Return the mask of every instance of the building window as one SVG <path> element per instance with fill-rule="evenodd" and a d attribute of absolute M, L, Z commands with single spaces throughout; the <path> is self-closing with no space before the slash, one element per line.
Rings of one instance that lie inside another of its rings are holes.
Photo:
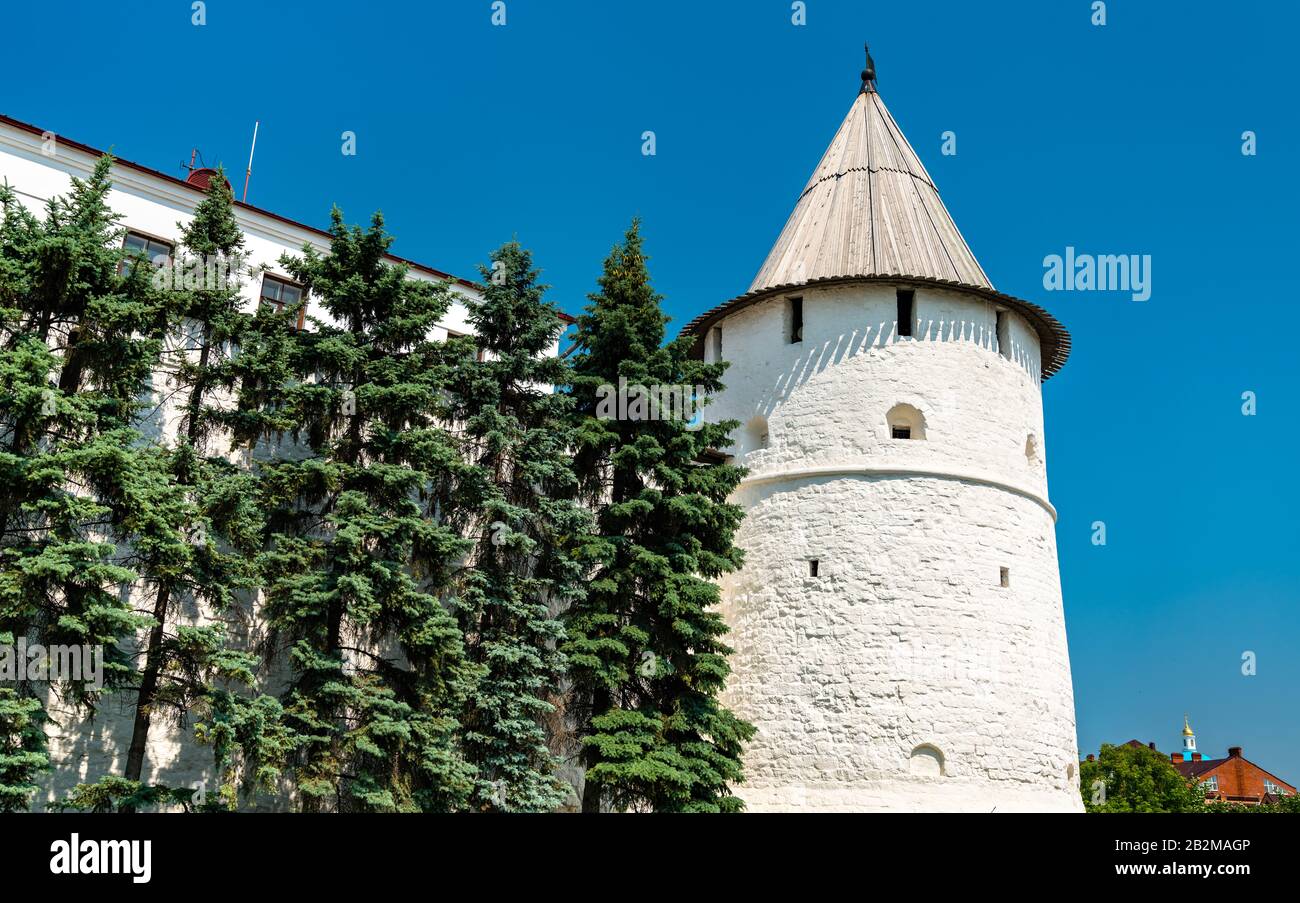
<path fill-rule="evenodd" d="M 714 327 L 710 330 L 709 337 L 709 343 L 711 347 L 712 357 L 711 363 L 717 363 L 722 361 L 722 331 L 721 327 Z"/>
<path fill-rule="evenodd" d="M 808 562 L 809 572 L 809 576 L 814 578 L 819 576 L 819 559 L 810 559 Z"/>
<path fill-rule="evenodd" d="M 1216 776 L 1212 776 L 1202 782 L 1203 786 L 1207 792 L 1217 792 L 1219 788 L 1218 785 L 1217 774 Z"/>
<path fill-rule="evenodd" d="M 125 237 L 123 246 L 126 251 L 143 256 L 159 269 L 169 266 L 174 248 L 172 243 L 135 232 L 128 232 Z M 119 272 L 124 275 L 130 272 L 131 260 L 127 258 L 119 266 Z"/>
<path fill-rule="evenodd" d="M 897 321 L 898 337 L 913 337 L 914 313 L 914 291 L 909 289 L 897 289 Z"/>
<path fill-rule="evenodd" d="M 1277 795 L 1284 795 L 1284 789 L 1277 784 L 1266 779 L 1264 783 L 1266 793 Z"/>
<path fill-rule="evenodd" d="M 889 436 L 893 439 L 926 439 L 926 433 L 924 416 L 917 407 L 904 403 L 899 403 L 889 410 L 886 417 Z"/>
<path fill-rule="evenodd" d="M 789 332 L 788 330 L 789 343 L 801 343 L 803 336 L 803 299 L 800 297 L 788 298 Z"/>
<path fill-rule="evenodd" d="M 1012 355 L 1012 343 L 1009 330 L 1009 319 L 1008 312 L 1000 309 L 996 314 L 996 336 L 999 352 L 1004 358 L 1011 359 Z"/>
<path fill-rule="evenodd" d="M 1000 574 L 1000 586 L 1003 588 L 1008 588 L 1010 584 L 1010 572 L 1009 567 L 1003 567 L 999 568 Z"/>
<path fill-rule="evenodd" d="M 265 273 L 263 281 L 260 298 L 261 302 L 271 306 L 278 312 L 282 312 L 287 308 L 291 308 L 300 303 L 304 294 L 302 286 L 282 278 Z M 305 323 L 305 304 L 298 311 L 297 328 L 302 329 Z"/>

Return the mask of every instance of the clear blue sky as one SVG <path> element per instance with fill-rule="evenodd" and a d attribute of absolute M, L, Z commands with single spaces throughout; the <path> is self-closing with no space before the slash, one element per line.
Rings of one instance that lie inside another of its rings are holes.
<path fill-rule="evenodd" d="M 189 2 L 45 2 L 5 8 L 6 56 L 0 111 L 175 175 L 192 146 L 242 175 L 254 119 L 262 121 L 250 202 L 319 226 L 334 202 L 354 221 L 381 207 L 397 237 L 396 253 L 466 276 L 491 248 L 514 235 L 533 250 L 563 308 L 580 310 L 605 254 L 634 214 L 642 216 L 656 282 L 677 322 L 744 291 L 857 90 L 863 40 L 871 40 L 882 95 L 934 178 L 957 223 L 998 289 L 1045 304 L 1074 334 L 1075 354 L 1045 388 L 1048 460 L 1057 528 L 1082 753 L 1135 737 L 1174 750 L 1186 710 L 1208 755 L 1232 745 L 1290 782 L 1300 782 L 1300 538 L 1296 459 L 1300 438 L 1296 220 L 1295 6 L 1286 2 L 1110 2 L 1106 27 L 1089 25 L 1090 0 L 871 3 L 808 0 L 807 26 L 793 27 L 788 0 L 682 3 L 507 0 L 507 26 L 490 25 L 490 0 L 401 4 L 209 0 L 206 27 L 192 27 Z M 1153 298 L 1140 305 L 1119 294 L 1044 292 L 1042 258 L 1070 245 L 1087 252 L 1152 254 Z M 1258 416 L 1241 416 L 1242 391 L 1258 393 Z M 957 132 L 957 156 L 940 155 L 940 133 Z M 1257 132 L 1258 156 L 1242 156 L 1240 134 Z M 357 157 L 340 154 L 342 131 L 357 133 Z M 641 156 L 641 133 L 657 132 L 657 156 Z M 1091 545 L 1092 521 L 1106 521 L 1108 545 Z M 1243 651 L 1257 653 L 1258 675 L 1241 675 Z"/>

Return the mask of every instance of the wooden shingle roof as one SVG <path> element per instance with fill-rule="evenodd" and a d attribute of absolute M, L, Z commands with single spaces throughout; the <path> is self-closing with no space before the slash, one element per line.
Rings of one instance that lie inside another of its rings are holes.
<path fill-rule="evenodd" d="M 836 277 L 900 275 L 946 281 L 989 289 L 994 288 L 971 252 L 944 205 L 933 182 L 876 91 L 861 91 L 799 198 L 778 239 L 748 290 L 753 293 L 778 286 Z"/>
<path fill-rule="evenodd" d="M 700 315 L 684 326 L 683 334 L 696 336 L 696 354 L 703 354 L 703 337 L 718 320 L 750 304 L 809 285 L 826 285 L 859 282 L 905 282 L 964 290 L 1021 313 L 1038 334 L 1042 353 L 1041 376 L 1045 380 L 1059 370 L 1070 353 L 1070 336 L 1061 323 L 1041 306 L 996 291 L 951 218 L 931 178 L 876 91 L 874 66 L 869 57 L 860 92 L 800 195 L 791 214 L 747 292 Z"/>

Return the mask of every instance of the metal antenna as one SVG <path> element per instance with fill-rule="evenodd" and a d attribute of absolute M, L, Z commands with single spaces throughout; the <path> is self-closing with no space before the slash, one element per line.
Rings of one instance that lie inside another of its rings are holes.
<path fill-rule="evenodd" d="M 249 163 L 246 172 L 246 178 L 241 203 L 246 203 L 249 181 L 251 178 L 251 171 L 254 153 L 256 144 L 258 128 L 260 125 L 260 121 L 255 121 L 255 126 L 250 153 Z"/>

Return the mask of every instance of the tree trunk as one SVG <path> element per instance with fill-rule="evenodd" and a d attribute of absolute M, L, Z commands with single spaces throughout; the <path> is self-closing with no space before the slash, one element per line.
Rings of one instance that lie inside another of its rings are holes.
<path fill-rule="evenodd" d="M 166 617 L 172 590 L 166 583 L 159 583 L 153 614 L 155 625 L 151 628 L 147 643 L 145 664 L 138 693 L 131 741 L 123 777 L 129 780 L 140 782 L 151 724 L 152 706 L 157 694 L 160 673 L 163 665 L 163 644 L 165 640 Z M 195 442 L 198 432 L 197 411 L 204 388 L 204 381 L 201 375 L 187 404 L 189 415 L 187 431 L 191 446 Z M 205 327 L 205 336 L 200 355 L 200 367 L 205 366 L 208 358 L 208 333 L 210 328 Z"/>
<path fill-rule="evenodd" d="M 156 622 L 149 635 L 146 654 L 146 661 L 138 694 L 131 742 L 128 753 L 124 776 L 127 780 L 140 781 L 151 722 L 151 710 L 157 691 L 162 661 L 162 646 L 165 636 L 164 630 L 167 610 L 170 597 L 170 588 L 165 584 L 159 584 L 153 615 Z"/>
<path fill-rule="evenodd" d="M 582 802 L 582 812 L 596 814 L 601 813 L 602 789 L 600 784 L 584 779 Z M 607 691 L 601 690 L 593 694 L 589 718 L 593 718 L 609 710 L 611 703 L 610 696 Z M 584 755 L 585 763 L 585 769 L 589 771 L 599 762 L 599 751 L 594 747 L 588 747 Z"/>
<path fill-rule="evenodd" d="M 601 810 L 601 789 L 599 785 L 586 780 L 584 787 L 581 812 L 586 813 L 599 814 Z M 588 752 L 588 768 L 593 764 L 594 755 Z"/>
<path fill-rule="evenodd" d="M 196 447 L 200 431 L 199 419 L 203 397 L 207 390 L 208 379 L 206 371 L 210 356 L 212 325 L 204 324 L 198 363 L 199 370 L 186 407 L 187 411 L 186 435 L 191 446 Z"/>
<path fill-rule="evenodd" d="M 84 356 L 79 345 L 81 337 L 80 330 L 74 328 L 69 332 L 63 364 L 60 372 L 59 387 L 63 395 L 75 395 L 79 390 L 84 363 Z"/>

